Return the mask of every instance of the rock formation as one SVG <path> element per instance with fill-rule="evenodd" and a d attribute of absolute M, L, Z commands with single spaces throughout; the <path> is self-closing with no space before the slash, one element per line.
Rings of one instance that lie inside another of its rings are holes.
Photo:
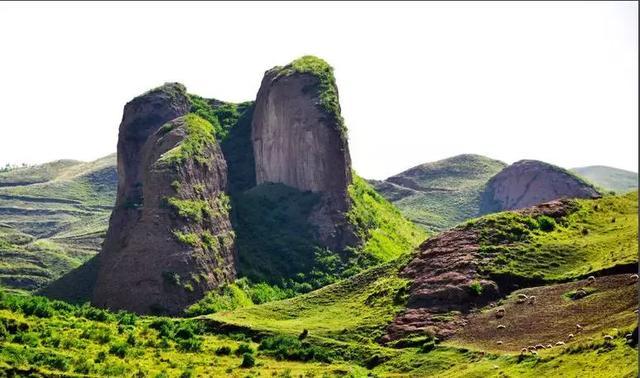
<path fill-rule="evenodd" d="M 481 205 L 481 213 L 484 214 L 497 211 L 518 209 L 561 198 L 596 198 L 601 196 L 594 187 L 564 169 L 540 161 L 528 160 L 521 160 L 507 167 L 490 179 L 486 186 Z"/>
<path fill-rule="evenodd" d="M 331 67 L 325 62 L 315 57 L 303 57 L 284 67 L 276 67 L 266 72 L 256 99 L 252 122 L 252 141 L 255 160 L 256 181 L 258 185 L 264 183 L 281 183 L 302 191 L 316 192 L 322 195 L 321 203 L 316 209 L 310 220 L 318 228 L 318 239 L 328 247 L 339 249 L 348 244 L 352 237 L 345 226 L 344 214 L 349 208 L 347 188 L 351 181 L 350 156 L 338 101 L 338 94 Z"/>
<path fill-rule="evenodd" d="M 118 151 L 118 194 L 104 245 L 99 257 L 99 268 L 93 299 L 95 305 L 116 310 L 123 309 L 140 313 L 156 313 L 177 314 L 187 305 L 201 298 L 205 292 L 235 277 L 234 236 L 228 216 L 228 201 L 225 194 L 227 175 L 225 161 L 208 122 L 189 112 L 191 105 L 185 88 L 178 84 L 167 84 L 134 99 L 126 105 L 119 132 Z"/>

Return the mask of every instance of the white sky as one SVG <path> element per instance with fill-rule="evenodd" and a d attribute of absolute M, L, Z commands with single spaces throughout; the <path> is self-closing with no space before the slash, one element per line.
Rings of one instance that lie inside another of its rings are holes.
<path fill-rule="evenodd" d="M 184 83 L 190 92 L 229 101 L 254 100 L 264 71 L 305 54 L 319 55 L 334 66 L 347 125 L 354 168 L 367 178 L 384 178 L 415 165 L 463 153 L 478 153 L 510 163 L 524 158 L 539 159 L 565 167 L 600 164 L 638 171 L 638 7 L 636 2 L 604 3 L 393 3 L 345 4 L 332 2 L 312 4 L 276 3 L 145 3 L 131 4 L 121 2 L 97 4 L 0 3 L 0 163 L 39 163 L 62 158 L 91 160 L 115 151 L 122 108 L 130 98 L 170 80 Z"/>

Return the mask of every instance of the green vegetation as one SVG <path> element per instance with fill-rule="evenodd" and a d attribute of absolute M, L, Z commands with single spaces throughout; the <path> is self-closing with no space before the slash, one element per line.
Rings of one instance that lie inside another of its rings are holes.
<path fill-rule="evenodd" d="M 387 261 L 400 255 L 409 252 L 425 239 L 426 234 L 402 216 L 396 208 L 383 198 L 363 179 L 353 173 L 353 183 L 349 186 L 348 190 L 352 203 L 352 207 L 347 215 L 347 219 L 354 227 L 357 235 L 365 241 L 362 251 L 373 258 L 377 262 Z"/>
<path fill-rule="evenodd" d="M 191 112 L 208 121 L 213 127 L 215 136 L 221 141 L 225 140 L 229 135 L 230 131 L 237 123 L 240 116 L 251 104 L 251 102 L 246 102 L 237 104 L 233 103 L 227 103 L 211 99 L 206 99 L 196 95 L 190 94 L 189 98 L 191 102 Z"/>
<path fill-rule="evenodd" d="M 281 184 L 264 184 L 234 196 L 233 216 L 239 254 L 239 273 L 253 282 L 279 286 L 291 293 L 304 293 L 352 275 L 369 267 L 409 252 L 425 237 L 424 233 L 402 217 L 392 205 L 375 193 L 365 181 L 354 175 L 354 183 L 348 189 L 353 206 L 347 217 L 365 244 L 342 251 L 332 251 L 322 247 L 315 241 L 314 230 L 308 220 L 313 209 L 320 199 L 318 194 L 300 191 Z"/>
<path fill-rule="evenodd" d="M 0 261 L 0 287 L 32 291 L 42 288 L 68 271 L 79 266 L 97 253 L 105 233 L 111 208 L 115 202 L 116 182 L 115 155 L 111 155 L 89 163 L 62 161 L 24 168 L 19 168 L 0 174 Z"/>
<path fill-rule="evenodd" d="M 605 166 L 589 166 L 585 167 L 571 169 L 571 171 L 600 187 L 608 191 L 613 191 L 617 193 L 625 193 L 637 190 L 638 188 L 638 173 Z"/>
<path fill-rule="evenodd" d="M 186 135 L 181 142 L 177 146 L 163 154 L 159 159 L 159 163 L 174 165 L 182 164 L 186 161 L 195 161 L 202 165 L 208 165 L 209 161 L 205 151 L 207 147 L 215 144 L 215 139 L 213 127 L 208 121 L 195 114 L 191 113 L 183 117 L 180 117 L 165 124 L 162 128 L 166 133 L 177 127 L 184 127 Z"/>
<path fill-rule="evenodd" d="M 289 299 L 238 309 L 233 312 L 219 312 L 209 316 L 215 320 L 238 326 L 249 327 L 259 331 L 267 331 L 297 337 L 306 329 L 310 338 L 319 337 L 329 337 L 337 340 L 357 342 L 362 346 L 370 344 L 384 333 L 384 328 L 404 306 L 408 281 L 397 277 L 397 272 L 403 261 L 397 260 L 363 272 L 350 278 L 306 294 Z"/>
<path fill-rule="evenodd" d="M 433 232 L 445 230 L 469 219 L 478 216 L 480 211 L 481 195 L 488 180 L 506 166 L 503 162 L 476 155 L 460 155 L 435 162 L 420 165 L 393 176 L 384 181 L 370 181 L 377 191 L 396 206 L 404 216 L 426 230 Z"/>
<path fill-rule="evenodd" d="M 287 66 L 274 68 L 278 71 L 278 76 L 288 76 L 296 73 L 309 74 L 315 76 L 319 82 L 317 90 L 320 98 L 320 105 L 325 112 L 332 116 L 338 128 L 343 139 L 347 139 L 347 129 L 341 114 L 337 88 L 333 72 L 333 68 L 325 61 L 314 56 L 307 55 L 297 59 L 292 62 Z"/>
<path fill-rule="evenodd" d="M 189 221 L 202 224 L 203 218 L 211 217 L 213 210 L 209 202 L 205 200 L 187 199 L 182 199 L 171 197 L 166 199 L 169 206 L 175 209 L 180 217 L 184 218 Z"/>
<path fill-rule="evenodd" d="M 246 277 L 236 280 L 234 283 L 226 284 L 215 290 L 209 291 L 204 298 L 185 310 L 185 313 L 190 316 L 209 314 L 221 311 L 233 310 L 237 308 L 245 307 L 283 299 L 292 297 L 297 293 L 291 289 L 283 289 L 277 286 L 265 283 L 251 284 Z"/>
<path fill-rule="evenodd" d="M 483 258 L 480 264 L 482 271 L 487 274 L 505 274 L 518 277 L 551 281 L 568 280 L 619 265 L 636 263 L 638 250 L 637 217 L 638 211 L 637 192 L 619 196 L 608 196 L 595 200 L 572 200 L 570 214 L 556 220 L 545 217 L 531 217 L 512 212 L 508 212 L 491 215 L 469 222 L 466 226 L 480 230 L 481 242 L 480 253 Z"/>
<path fill-rule="evenodd" d="M 194 376 L 220 376 L 243 377 L 249 374 L 254 375 L 259 371 L 268 371 L 274 374 L 319 375 L 325 372 L 334 376 L 340 372 L 351 373 L 361 376 L 363 369 L 349 364 L 340 363 L 329 365 L 312 362 L 305 363 L 287 360 L 278 361 L 266 353 L 256 351 L 258 344 L 242 338 L 211 334 L 202 322 L 195 321 L 153 317 L 140 317 L 127 313 L 113 313 L 85 306 L 76 306 L 39 297 L 13 295 L 0 293 L 0 370 L 19 376 L 35 375 L 56 376 L 60 375 L 81 376 L 184 376 L 188 373 Z M 229 353 L 233 350 L 241 350 L 242 354 Z"/>

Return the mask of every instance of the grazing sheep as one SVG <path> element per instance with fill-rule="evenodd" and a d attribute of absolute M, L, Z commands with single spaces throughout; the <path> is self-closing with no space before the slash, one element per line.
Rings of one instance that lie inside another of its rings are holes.
<path fill-rule="evenodd" d="M 633 280 L 636 281 L 640 278 L 638 274 L 633 274 L 629 277 Z"/>
<path fill-rule="evenodd" d="M 587 284 L 589 285 L 595 282 L 596 278 L 593 276 L 589 276 L 587 279 Z"/>
<path fill-rule="evenodd" d="M 534 304 L 536 300 L 536 297 L 535 296 L 531 296 L 528 298 L 529 302 L 527 303 L 531 304 Z"/>
<path fill-rule="evenodd" d="M 502 345 L 503 343 L 503 341 L 497 341 L 497 343 L 496 341 L 497 345 Z"/>
<path fill-rule="evenodd" d="M 535 346 L 529 346 L 528 349 L 531 350 L 535 350 Z"/>
<path fill-rule="evenodd" d="M 559 341 L 554 345 L 559 346 L 564 345 L 565 343 L 561 341 Z"/>
<path fill-rule="evenodd" d="M 519 304 L 525 303 L 526 301 L 526 299 L 521 298 L 519 299 L 518 299 L 516 303 Z"/>
<path fill-rule="evenodd" d="M 506 327 L 507 326 L 501 324 L 497 326 L 497 329 L 505 329 Z"/>
<path fill-rule="evenodd" d="M 523 293 L 519 294 L 518 293 L 518 298 L 521 299 L 526 299 L 524 300 L 528 299 L 528 296 L 525 294 L 521 294 Z"/>
<path fill-rule="evenodd" d="M 549 349 L 553 347 L 553 345 L 551 344 L 547 344 L 546 348 Z"/>
<path fill-rule="evenodd" d="M 581 332 L 582 330 L 582 326 L 580 324 L 576 324 L 576 332 Z"/>
<path fill-rule="evenodd" d="M 491 303 L 490 302 L 489 307 L 494 308 L 496 306 L 495 303 Z"/>
<path fill-rule="evenodd" d="M 637 314 L 639 311 L 639 309 L 635 309 L 634 312 L 635 313 Z"/>
<path fill-rule="evenodd" d="M 528 352 L 528 349 L 526 348 L 522 348 L 521 350 L 521 354 L 524 354 Z"/>
<path fill-rule="evenodd" d="M 534 347 L 537 349 L 544 349 L 544 345 L 540 344 L 538 344 Z"/>
<path fill-rule="evenodd" d="M 610 335 L 604 335 L 604 340 L 606 341 L 610 341 L 614 339 L 614 337 Z"/>
<path fill-rule="evenodd" d="M 496 318 L 502 318 L 505 314 L 505 310 L 502 308 L 500 308 L 496 310 L 495 315 Z"/>

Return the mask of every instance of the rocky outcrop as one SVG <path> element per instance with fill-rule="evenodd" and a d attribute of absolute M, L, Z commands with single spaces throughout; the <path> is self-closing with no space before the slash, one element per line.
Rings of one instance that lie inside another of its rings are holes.
<path fill-rule="evenodd" d="M 484 214 L 498 211 L 518 209 L 562 198 L 598 198 L 600 195 L 594 187 L 564 169 L 540 161 L 528 160 L 521 160 L 507 167 L 490 179 L 484 191 L 481 206 L 481 213 Z"/>
<path fill-rule="evenodd" d="M 415 256 L 400 272 L 400 276 L 412 281 L 409 291 L 409 297 L 406 310 L 395 318 L 388 328 L 383 342 L 399 339 L 410 334 L 427 332 L 442 339 L 450 336 L 465 325 L 463 314 L 475 307 L 481 307 L 498 296 L 498 288 L 495 282 L 481 278 L 477 270 L 477 253 L 479 246 L 479 235 L 473 230 L 457 228 L 443 233 L 424 242 L 418 249 Z M 476 291 L 472 288 L 478 284 Z"/>
<path fill-rule="evenodd" d="M 115 310 L 121 309 L 142 313 L 178 314 L 186 306 L 201 298 L 205 292 L 235 277 L 234 237 L 228 215 L 228 201 L 225 193 L 227 182 L 226 164 L 214 136 L 211 124 L 194 114 L 189 114 L 190 104 L 185 88 L 178 84 L 168 84 L 134 99 L 126 105 L 119 132 L 118 151 L 118 191 L 116 205 L 111 217 L 107 234 L 99 259 L 98 275 L 93 296 L 94 305 Z"/>
<path fill-rule="evenodd" d="M 266 72 L 256 99 L 252 122 L 252 142 L 255 160 L 256 183 L 281 183 L 302 191 L 309 191 L 321 194 L 321 200 L 310 220 L 316 226 L 319 240 L 328 247 L 339 249 L 348 244 L 352 237 L 345 227 L 344 213 L 349 209 L 347 188 L 351 181 L 350 157 L 331 66 L 316 57 L 303 57 L 284 67 L 276 67 Z"/>
<path fill-rule="evenodd" d="M 467 325 L 469 315 L 519 287 L 538 285 L 542 282 L 509 275 L 486 274 L 487 261 L 492 257 L 481 252 L 482 240 L 485 226 L 473 221 L 466 225 L 462 225 L 426 240 L 416 251 L 411 261 L 404 266 L 400 272 L 400 276 L 411 281 L 406 308 L 403 312 L 398 315 L 388 327 L 386 334 L 380 341 L 385 342 L 397 340 L 411 335 L 428 333 L 442 340 L 451 337 Z M 545 216 L 559 219 L 576 210 L 571 200 L 558 200 L 519 210 L 514 213 L 531 217 Z"/>

